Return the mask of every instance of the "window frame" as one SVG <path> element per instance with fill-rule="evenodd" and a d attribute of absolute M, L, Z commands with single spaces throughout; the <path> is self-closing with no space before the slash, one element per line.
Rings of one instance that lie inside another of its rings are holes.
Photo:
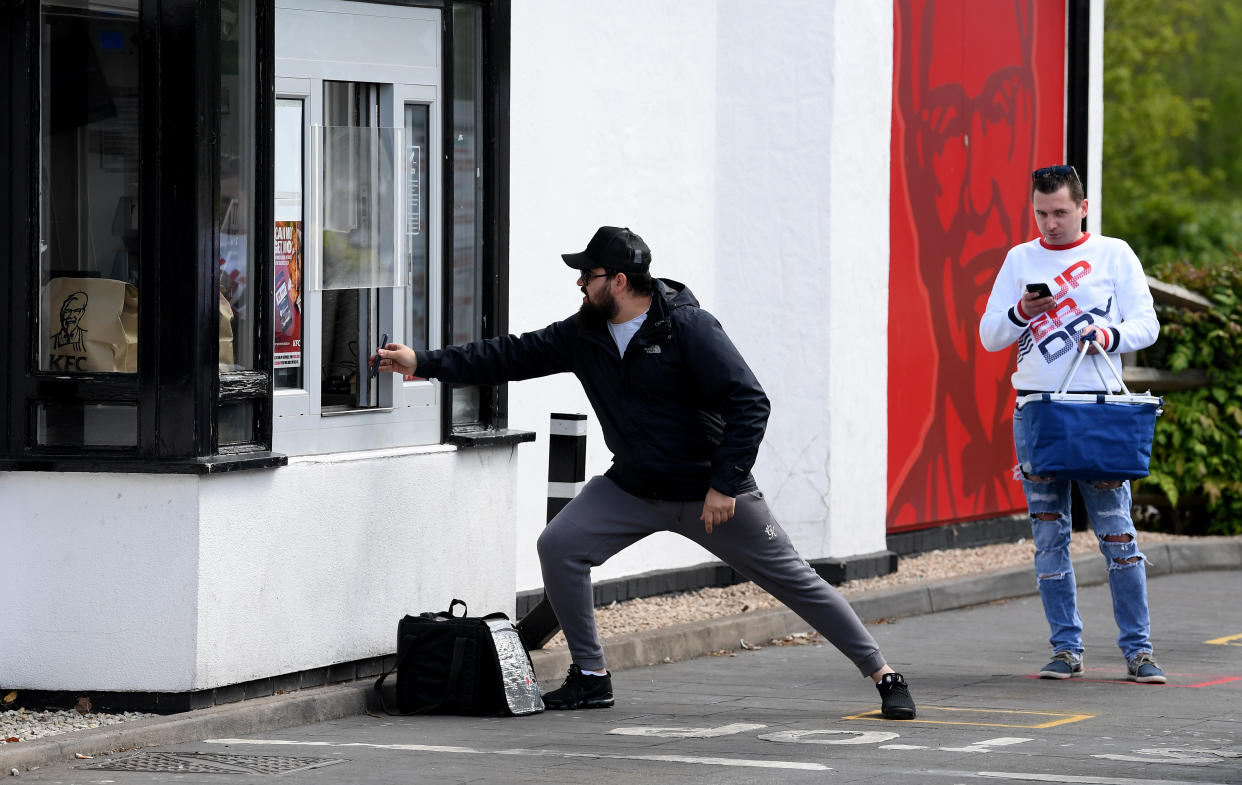
<path fill-rule="evenodd" d="M 439 385 L 426 380 L 404 381 L 393 375 L 380 376 L 379 405 L 373 409 L 324 411 L 321 400 L 321 367 L 323 324 L 323 291 L 308 288 L 304 296 L 303 331 L 303 377 L 301 387 L 279 387 L 273 392 L 273 437 L 279 450 L 293 454 L 321 454 L 369 449 L 433 445 L 442 442 L 437 415 L 443 393 Z M 315 160 L 310 139 L 322 116 L 322 88 L 328 77 L 281 76 L 276 79 L 276 99 L 302 101 L 303 157 L 303 226 L 312 227 L 318 223 L 309 214 L 322 208 L 315 191 Z M 399 83 L 381 83 L 382 118 L 405 129 L 405 106 L 426 105 L 433 128 L 439 120 L 442 103 L 440 86 Z M 381 327 L 397 340 L 406 337 L 405 314 L 406 287 L 377 287 L 376 306 Z M 429 309 L 433 316 L 431 341 L 436 342 L 441 305 L 438 301 L 441 239 L 440 205 L 432 201 L 428 230 L 432 233 Z M 430 155 L 438 157 L 443 136 L 432 134 Z M 431 168 L 429 188 L 438 189 L 441 175 L 438 166 Z M 312 240 L 307 239 L 305 263 L 309 268 Z"/>
<path fill-rule="evenodd" d="M 510 162 L 510 109 L 511 5 L 509 0 L 457 0 L 449 4 L 478 7 L 481 13 L 481 146 L 483 158 L 481 251 L 479 257 L 482 261 L 482 339 L 506 335 L 509 331 L 508 284 L 509 280 Z M 450 392 L 440 414 L 445 441 L 462 447 L 533 440 L 533 433 L 508 430 L 508 404 L 507 385 L 479 385 L 479 422 L 453 425 Z M 452 302 L 452 211 L 447 211 L 444 257 L 445 302 Z M 453 85 L 455 77 L 452 45 L 454 40 L 453 14 L 446 12 L 444 79 L 446 85 Z M 453 205 L 454 185 L 451 159 L 446 158 L 445 205 Z M 446 142 L 450 143 L 454 125 L 452 100 L 447 100 L 445 123 Z M 442 329 L 445 336 L 453 335 L 452 310 L 446 308 Z M 446 96 L 454 94 L 446 87 Z"/>
<path fill-rule="evenodd" d="M 0 121 L 0 148 L 9 152 L 8 176 L 0 187 L 0 224 L 11 261 L 0 278 L 8 284 L 6 313 L 0 321 L 0 414 L 0 470 L 208 473 L 285 465 L 287 458 L 272 451 L 274 394 L 272 367 L 274 198 L 275 8 L 272 0 L 257 0 L 255 11 L 255 164 L 252 286 L 255 290 L 254 371 L 219 371 L 218 251 L 220 11 L 207 0 L 140 0 L 139 235 L 139 362 L 137 374 L 59 374 L 36 371 L 38 345 L 31 332 L 38 310 L 39 171 L 34 151 L 39 150 L 40 3 L 0 2 L 0 34 L 9 56 L 0 63 L 0 88 L 9 107 L 24 107 Z M 442 10 L 441 185 L 445 209 L 452 205 L 451 133 L 452 23 L 454 5 L 471 5 L 482 11 L 483 199 L 483 339 L 508 331 L 509 115 L 510 0 L 397 1 L 389 4 L 436 8 Z M 88 402 L 134 404 L 138 410 L 137 448 L 36 447 L 34 411 L 39 403 L 76 404 Z M 508 431 L 505 385 L 481 387 L 481 421 L 469 433 L 452 429 L 447 386 L 438 383 L 440 443 L 470 446 L 528 441 L 534 434 Z M 237 402 L 252 403 L 252 443 L 219 445 L 219 407 Z M 451 302 L 452 209 L 440 210 L 440 304 Z M 451 336 L 447 307 L 434 327 Z"/>
<path fill-rule="evenodd" d="M 254 291 L 255 315 L 252 331 L 254 370 L 219 371 L 219 307 L 212 305 L 211 318 L 215 325 L 209 336 L 215 348 L 215 375 L 200 365 L 198 371 L 201 382 L 198 397 L 215 398 L 208 420 L 211 434 L 209 447 L 215 455 L 243 456 L 271 452 L 272 437 L 273 345 L 274 300 L 273 257 L 275 200 L 273 131 L 275 118 L 274 63 L 274 3 L 255 0 L 254 99 L 255 103 L 253 205 L 251 285 Z M 247 402 L 252 405 L 250 430 L 254 437 L 249 443 L 219 445 L 219 411 L 222 405 Z M 220 12 L 218 3 L 203 3 L 205 26 L 215 34 L 214 61 L 209 85 L 213 140 L 220 137 L 219 61 L 221 52 L 219 42 Z M 211 163 L 213 194 L 219 191 L 219 154 L 216 150 Z M 219 258 L 218 235 L 212 231 L 213 261 Z M 218 210 L 219 200 L 213 196 L 212 209 Z M 214 215 L 212 229 L 220 225 L 219 217 Z M 212 264 L 213 277 L 218 272 Z"/>
<path fill-rule="evenodd" d="M 9 305 L 1 360 L 6 379 L 0 401 L 5 420 L 0 470 L 115 471 L 204 473 L 284 464 L 286 459 L 270 452 L 271 347 L 261 338 L 271 332 L 271 282 L 256 274 L 253 331 L 256 368 L 266 370 L 219 372 L 218 247 L 220 13 L 217 4 L 192 0 L 141 0 L 139 7 L 139 260 L 139 361 L 137 374 L 88 373 L 69 375 L 40 371 L 33 329 L 38 313 L 39 176 L 36 152 L 40 145 L 40 2 L 0 5 L 11 56 L 0 67 L 0 82 L 12 106 L 26 106 L 29 111 L 12 113 L 0 132 L 12 164 L 6 187 L 0 190 L 0 211 L 8 229 L 10 258 L 25 262 L 8 265 Z M 136 448 L 39 447 L 35 438 L 35 413 L 40 403 L 76 405 L 88 402 L 130 404 L 138 407 Z M 255 16 L 255 140 L 270 140 L 273 104 L 271 87 L 273 5 L 258 1 Z M 254 270 L 270 269 L 271 228 L 271 146 L 256 144 Z M 252 401 L 252 443 L 219 446 L 217 411 L 221 402 Z M 172 259 L 192 259 L 192 264 L 161 263 Z"/>

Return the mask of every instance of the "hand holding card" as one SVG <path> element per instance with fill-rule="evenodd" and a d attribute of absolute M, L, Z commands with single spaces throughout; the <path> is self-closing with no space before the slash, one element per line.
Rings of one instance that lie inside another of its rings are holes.
<path fill-rule="evenodd" d="M 379 372 L 380 358 L 378 353 L 371 358 L 370 376 L 373 378 L 377 377 Z M 382 349 L 387 347 L 388 341 L 388 336 L 385 332 L 378 347 Z"/>

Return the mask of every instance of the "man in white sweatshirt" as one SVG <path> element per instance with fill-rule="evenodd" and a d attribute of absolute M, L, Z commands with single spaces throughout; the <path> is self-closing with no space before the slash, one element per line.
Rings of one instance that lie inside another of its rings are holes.
<path fill-rule="evenodd" d="M 1053 391 L 1059 385 L 1082 342 L 1096 341 L 1120 368 L 1120 354 L 1148 347 L 1157 339 L 1159 326 L 1142 266 L 1126 241 L 1082 232 L 1088 206 L 1077 172 L 1070 165 L 1037 169 L 1032 176 L 1033 215 L 1042 236 L 1010 249 L 994 283 L 979 329 L 984 348 L 1000 352 L 1017 343 L 1016 371 L 1010 379 L 1018 395 Z M 1118 644 L 1126 660 L 1129 680 L 1162 685 L 1167 679 L 1153 657 L 1146 585 L 1146 558 L 1139 549 L 1131 514 L 1131 494 L 1129 481 L 1078 482 L 1101 551 L 1106 559 L 1115 620 L 1119 628 Z M 1065 679 L 1083 675 L 1082 622 L 1077 609 L 1075 580 L 1069 553 L 1071 482 L 1021 472 L 1032 525 L 1037 580 L 1050 632 L 1053 658 L 1038 674 L 1044 678 Z M 1021 412 L 1015 411 L 1013 421 L 1015 447 L 1019 468 L 1027 463 L 1027 436 Z M 1101 392 L 1101 376 L 1087 371 L 1085 363 L 1068 388 L 1072 391 Z"/>

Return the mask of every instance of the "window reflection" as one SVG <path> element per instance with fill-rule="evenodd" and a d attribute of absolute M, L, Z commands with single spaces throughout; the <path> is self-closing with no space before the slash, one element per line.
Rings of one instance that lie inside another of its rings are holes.
<path fill-rule="evenodd" d="M 429 331 L 428 290 L 430 243 L 429 234 L 429 203 L 430 185 L 428 176 L 429 154 L 429 106 L 424 104 L 410 104 L 405 107 L 406 191 L 406 240 L 408 295 L 406 317 L 409 332 L 407 344 L 415 348 L 427 348 Z"/>
<path fill-rule="evenodd" d="M 218 247 L 220 328 L 220 369 L 254 369 L 254 288 L 250 285 L 254 262 L 252 193 L 254 189 L 255 130 L 254 117 L 254 14 L 253 0 L 224 0 L 220 4 L 221 67 L 219 89 L 220 114 Z"/>
<path fill-rule="evenodd" d="M 459 343 L 483 338 L 483 200 L 482 105 L 481 43 L 482 39 L 481 8 L 456 4 L 453 9 L 453 142 L 453 238 L 451 319 L 452 333 L 447 343 Z M 452 390 L 452 422 L 456 425 L 479 423 L 482 418 L 478 388 L 457 387 Z"/>
<path fill-rule="evenodd" d="M 40 159 L 39 212 L 40 370 L 56 373 L 135 372 L 137 367 L 139 183 L 139 61 L 138 0 L 97 3 L 44 3 L 41 10 Z"/>
<path fill-rule="evenodd" d="M 132 448 L 137 446 L 137 407 L 131 404 L 85 403 L 45 403 L 37 405 L 35 427 L 37 444 L 42 447 L 63 448 L 83 447 Z"/>
<path fill-rule="evenodd" d="M 255 409 L 253 401 L 233 401 L 220 404 L 217 414 L 218 430 L 218 441 L 221 446 L 230 445 L 246 444 L 254 441 L 255 435 L 254 423 L 255 419 Z"/>
<path fill-rule="evenodd" d="M 379 343 L 379 284 L 393 284 L 396 267 L 393 258 L 395 150 L 393 128 L 380 128 L 380 86 L 372 83 L 325 81 L 323 88 L 323 191 L 321 246 L 322 263 L 321 376 L 320 399 L 322 412 L 354 410 L 379 406 L 378 387 L 368 373 L 363 373 L 372 347 Z"/>

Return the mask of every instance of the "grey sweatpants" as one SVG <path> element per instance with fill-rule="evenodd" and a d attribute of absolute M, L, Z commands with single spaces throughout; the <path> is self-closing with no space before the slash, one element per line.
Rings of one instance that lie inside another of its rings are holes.
<path fill-rule="evenodd" d="M 545 590 L 564 632 L 574 664 L 585 670 L 605 670 L 606 664 L 595 624 L 590 570 L 629 545 L 657 531 L 672 531 L 691 539 L 780 600 L 845 654 L 867 676 L 886 664 L 879 647 L 846 600 L 802 558 L 774 519 L 760 491 L 737 496 L 735 516 L 708 535 L 700 518 L 703 502 L 670 502 L 645 499 L 628 494 L 607 477 L 597 476 L 548 524 L 537 542 Z"/>

